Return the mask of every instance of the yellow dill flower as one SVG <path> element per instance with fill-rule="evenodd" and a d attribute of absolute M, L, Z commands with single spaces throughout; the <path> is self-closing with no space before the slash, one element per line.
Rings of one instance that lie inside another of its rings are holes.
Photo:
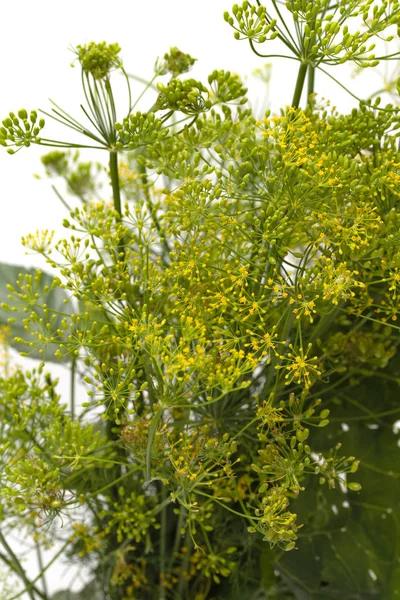
<path fill-rule="evenodd" d="M 54 235 L 54 231 L 45 230 L 39 231 L 37 229 L 36 234 L 29 234 L 21 239 L 23 245 L 27 248 L 39 253 L 46 254 L 51 254 L 51 248 Z"/>
<path fill-rule="evenodd" d="M 285 377 L 285 385 L 288 385 L 294 381 L 299 384 L 303 383 L 307 389 L 312 385 L 313 381 L 321 375 L 321 372 L 318 368 L 318 357 L 316 356 L 309 358 L 308 354 L 312 346 L 311 342 L 307 348 L 306 353 L 303 348 L 295 349 L 291 343 L 288 348 L 292 351 L 285 355 L 280 355 L 279 358 L 287 363 L 284 365 L 278 365 L 274 368 L 279 369 L 284 368 L 288 371 Z"/>
<path fill-rule="evenodd" d="M 333 305 L 338 305 L 340 301 L 345 301 L 354 298 L 355 294 L 352 288 L 365 288 L 365 284 L 359 280 L 360 271 L 348 269 L 347 261 L 336 263 L 334 254 L 333 258 L 329 257 L 322 257 L 318 262 L 319 271 L 314 280 L 314 286 L 317 290 L 321 290 L 322 299 L 331 301 Z"/>

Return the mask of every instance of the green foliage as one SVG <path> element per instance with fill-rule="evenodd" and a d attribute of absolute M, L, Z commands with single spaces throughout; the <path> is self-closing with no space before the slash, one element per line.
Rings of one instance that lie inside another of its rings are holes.
<path fill-rule="evenodd" d="M 92 141 L 81 145 L 33 137 L 33 142 L 58 148 L 95 147 L 108 150 L 112 201 L 95 199 L 101 167 L 79 161 L 79 155 L 57 150 L 41 159 L 48 175 L 63 178 L 74 203 L 63 223 L 69 234 L 55 243 L 49 231 L 25 237 L 23 244 L 44 256 L 57 277 L 2 265 L 9 284 L 1 314 L 13 313 L 2 333 L 4 376 L 0 380 L 3 460 L 2 517 L 6 533 L 16 521 L 44 544 L 52 541 L 42 524 L 60 519 L 69 531 L 64 539 L 67 555 L 89 565 L 96 582 L 77 596 L 173 600 L 350 598 L 395 598 L 398 590 L 396 429 L 398 373 L 399 211 L 400 156 L 398 146 L 399 108 L 370 101 L 344 116 L 314 96 L 314 68 L 349 61 L 368 67 L 380 60 L 362 45 L 399 21 L 397 2 L 350 1 L 334 5 L 327 0 L 315 3 L 287 2 L 297 42 L 275 1 L 276 20 L 265 7 L 244 3 L 225 16 L 239 39 L 248 38 L 252 47 L 278 36 L 301 61 L 292 105 L 258 119 L 246 105 L 246 90 L 238 75 L 214 69 L 206 83 L 178 77 L 189 70 L 195 60 L 174 48 L 157 63 L 152 81 L 169 74 L 169 80 L 157 84 L 159 95 L 146 113 L 135 112 L 118 45 L 90 44 L 77 48 L 91 131 L 56 106 L 51 115 Z M 49 375 L 12 369 L 6 347 L 11 336 L 33 356 L 71 361 L 72 378 L 70 412 L 62 404 Z M 129 110 L 119 119 L 110 79 L 115 68 L 126 77 Z M 74 382 L 80 376 L 89 396 L 76 416 Z M 361 15 L 368 31 L 349 35 L 347 21 Z M 309 100 L 303 109 L 299 107 L 307 71 Z M 15 142 L 5 124 L 4 145 Z M 33 593 L 20 567 L 13 568 Z"/>
<path fill-rule="evenodd" d="M 71 421 L 54 390 L 55 384 L 48 375 L 43 376 L 43 367 L 26 374 L 19 370 L 7 377 L 0 379 L 0 391 L 2 467 L 1 504 L 2 517 L 18 515 L 19 527 L 24 521 L 31 527 L 39 527 L 43 522 L 56 516 L 65 508 L 74 497 L 73 493 L 75 476 L 70 474 L 74 467 L 88 471 L 99 456 L 104 456 L 107 440 L 89 424 L 82 424 Z M 79 462 L 85 461 L 83 467 Z"/>

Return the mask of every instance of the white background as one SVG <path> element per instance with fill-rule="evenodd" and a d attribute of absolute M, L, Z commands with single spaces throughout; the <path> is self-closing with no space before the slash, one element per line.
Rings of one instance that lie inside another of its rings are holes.
<path fill-rule="evenodd" d="M 83 101 L 79 67 L 69 67 L 75 56 L 67 48 L 92 41 L 118 42 L 122 48 L 122 56 L 126 70 L 147 79 L 151 79 L 155 59 L 175 45 L 198 59 L 191 76 L 204 80 L 213 69 L 227 69 L 248 77 L 249 96 L 253 106 L 260 110 L 268 102 L 273 110 L 291 103 L 297 69 L 297 62 L 280 59 L 260 59 L 252 53 L 247 43 L 234 40 L 233 31 L 223 20 L 223 11 L 231 8 L 230 0 L 112 0 L 69 0 L 65 3 L 52 0 L 0 0 L 0 66 L 1 72 L 0 121 L 11 111 L 17 112 L 20 107 L 49 109 L 48 96 L 80 119 L 81 115 L 79 104 Z M 42 267 L 46 266 L 39 257 L 27 255 L 20 243 L 21 236 L 39 229 L 54 229 L 62 234 L 61 222 L 67 213 L 51 191 L 49 181 L 34 179 L 33 173 L 42 173 L 39 157 L 47 150 L 36 147 L 24 149 L 15 156 L 9 156 L 0 146 L 0 261 Z M 332 74 L 343 81 L 360 97 L 381 87 L 380 78 L 369 71 L 356 79 L 351 78 L 351 67 L 332 68 Z M 316 73 L 316 89 L 324 98 L 330 98 L 341 111 L 348 111 L 358 103 L 324 75 Z M 50 590 L 81 587 L 76 572 L 59 564 L 50 571 L 48 582 Z M 263 84 L 251 78 L 251 71 L 272 61 L 272 76 L 269 95 Z M 69 131 L 62 132 L 48 120 L 43 136 L 70 139 Z M 263 47 L 263 52 L 286 53 L 278 40 Z M 25 563 L 31 577 L 37 573 L 35 554 Z M 96 160 L 107 160 L 100 150 L 95 155 Z M 62 385 L 68 386 L 60 368 L 55 371 L 61 375 Z"/>

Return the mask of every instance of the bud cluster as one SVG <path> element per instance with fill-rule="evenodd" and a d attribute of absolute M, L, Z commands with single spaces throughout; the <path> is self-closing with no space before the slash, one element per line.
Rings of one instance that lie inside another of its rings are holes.
<path fill-rule="evenodd" d="M 138 112 L 123 119 L 123 123 L 116 123 L 115 128 L 119 135 L 119 140 L 117 143 L 117 149 L 128 149 L 132 150 L 142 146 L 151 144 L 164 138 L 168 134 L 168 129 L 161 129 L 162 125 L 161 119 L 156 119 L 154 113 L 143 114 Z"/>
<path fill-rule="evenodd" d="M 172 79 L 166 86 L 160 83 L 157 85 L 160 92 L 156 102 L 156 110 L 167 110 L 180 111 L 188 115 L 197 115 L 200 113 L 205 112 L 211 108 L 211 101 L 202 94 L 208 94 L 206 87 L 199 81 L 191 78 L 186 80 Z"/>
<path fill-rule="evenodd" d="M 165 54 L 162 60 L 158 60 L 155 67 L 156 74 L 163 75 L 170 73 L 174 77 L 187 72 L 190 70 L 196 61 L 191 55 L 183 52 L 176 47 L 171 47 L 170 52 Z"/>
<path fill-rule="evenodd" d="M 225 21 L 235 29 L 234 37 L 239 40 L 248 39 L 254 51 L 253 42 L 261 43 L 279 37 L 293 55 L 303 62 L 316 66 L 322 63 L 330 65 L 341 64 L 348 61 L 353 61 L 360 67 L 372 67 L 378 65 L 380 60 L 372 52 L 376 44 L 366 45 L 375 36 L 386 42 L 393 40 L 393 35 L 384 37 L 385 30 L 392 25 L 400 26 L 400 8 L 398 0 L 385 0 L 378 5 L 374 5 L 370 16 L 372 0 L 355 0 L 351 2 L 340 2 L 340 15 L 336 16 L 338 4 L 330 0 L 318 0 L 311 2 L 304 0 L 287 0 L 285 4 L 287 11 L 279 9 L 274 1 L 275 14 L 270 14 L 266 7 L 257 2 L 257 6 L 253 6 L 248 0 L 244 0 L 241 6 L 234 4 L 232 8 L 232 15 L 226 11 L 224 15 Z M 351 32 L 347 24 L 351 18 L 362 19 L 365 29 Z M 290 21 L 294 22 L 290 29 Z"/>
<path fill-rule="evenodd" d="M 38 122 L 37 113 L 35 110 L 31 111 L 29 117 L 27 112 L 24 108 L 18 111 L 18 117 L 12 112 L 10 112 L 8 117 L 2 121 L 2 127 L 0 127 L 0 145 L 7 147 L 11 146 L 22 147 L 22 146 L 29 147 L 31 143 L 37 143 L 41 140 L 38 136 L 45 123 L 44 119 L 39 119 Z M 8 153 L 12 154 L 15 152 L 12 148 L 8 148 Z"/>
<path fill-rule="evenodd" d="M 276 19 L 269 19 L 265 6 L 259 6 L 255 7 L 246 0 L 240 5 L 234 4 L 232 8 L 233 17 L 225 10 L 224 17 L 225 21 L 235 29 L 234 37 L 238 40 L 247 39 L 254 42 L 262 43 L 269 39 L 273 39 L 277 37 L 278 33 L 275 28 L 277 22 Z"/>
<path fill-rule="evenodd" d="M 217 100 L 223 103 L 229 103 L 236 100 L 236 103 L 241 105 L 246 103 L 247 99 L 245 96 L 247 92 L 247 88 L 244 87 L 239 76 L 223 70 L 215 70 L 208 76 L 208 81 Z"/>
<path fill-rule="evenodd" d="M 111 70 L 120 68 L 122 64 L 121 60 L 118 55 L 121 49 L 117 43 L 109 44 L 105 42 L 97 43 L 91 42 L 86 45 L 78 45 L 76 49 L 77 58 L 81 65 L 83 71 L 92 75 L 95 80 L 103 79 L 108 76 Z"/>

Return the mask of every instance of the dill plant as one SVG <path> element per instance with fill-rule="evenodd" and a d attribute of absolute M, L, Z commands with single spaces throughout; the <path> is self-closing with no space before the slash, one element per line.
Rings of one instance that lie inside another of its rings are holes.
<path fill-rule="evenodd" d="M 63 223 L 69 234 L 55 243 L 49 230 L 24 237 L 25 247 L 44 256 L 55 275 L 2 265 L 2 278 L 9 282 L 2 307 L 4 366 L 0 381 L 2 467 L 0 557 L 20 578 L 30 599 L 47 598 L 44 565 L 39 580 L 30 581 L 5 538 L 13 526 L 31 534 L 39 546 L 50 546 L 54 537 L 62 538 L 65 556 L 92 569 L 93 580 L 77 598 L 186 600 L 252 598 L 396 598 L 399 591 L 395 533 L 399 516 L 396 447 L 392 426 L 398 412 L 398 296 L 400 292 L 398 107 L 367 99 L 345 116 L 315 95 L 315 71 L 348 62 L 367 69 L 398 56 L 398 51 L 377 57 L 371 39 L 393 40 L 386 30 L 400 22 L 398 1 L 288 1 L 286 5 L 243 2 L 224 14 L 237 39 L 247 39 L 256 55 L 267 56 L 268 40 L 278 38 L 300 65 L 292 102 L 278 113 L 256 117 L 247 103 L 245 87 L 238 75 L 215 69 L 205 83 L 186 76 L 195 60 L 175 47 L 157 62 L 145 90 L 153 95 L 146 113 L 137 112 L 118 44 L 92 43 L 75 48 L 85 97 L 85 125 L 53 102 L 52 113 L 41 111 L 79 135 L 79 142 L 44 137 L 48 127 L 35 110 L 8 114 L 0 130 L 0 143 L 12 153 L 34 144 L 56 148 L 41 159 L 49 177 L 65 179 L 70 199 L 55 191 L 70 213 Z M 65 405 L 45 363 L 59 360 L 71 367 L 71 404 Z M 28 372 L 10 364 L 7 348 L 11 344 L 41 361 L 37 369 Z M 108 166 L 80 160 L 79 149 L 94 148 L 108 152 Z M 79 412 L 75 405 L 75 378 L 86 383 L 88 396 Z M 126 81 L 125 104 L 114 97 L 112 81 L 119 73 Z M 109 201 L 98 193 L 103 175 L 110 180 Z M 363 21 L 362 30 L 351 33 L 354 18 Z"/>

